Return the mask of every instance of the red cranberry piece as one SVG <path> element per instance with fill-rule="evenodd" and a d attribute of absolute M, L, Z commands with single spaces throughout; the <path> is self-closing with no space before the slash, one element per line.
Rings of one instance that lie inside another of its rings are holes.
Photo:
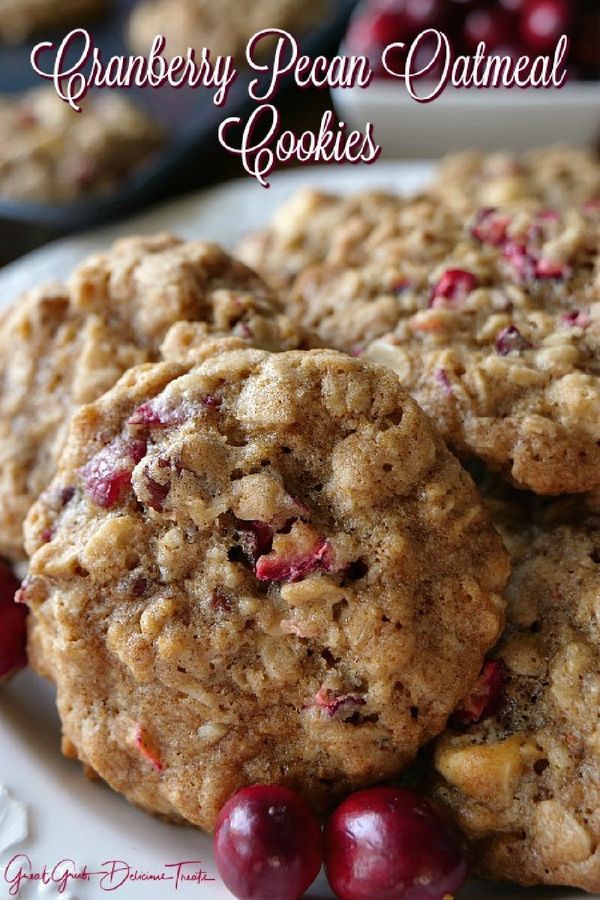
<path fill-rule="evenodd" d="M 588 214 L 592 214 L 600 211 L 600 197 L 594 198 L 585 201 L 582 208 L 584 212 Z"/>
<path fill-rule="evenodd" d="M 350 694 L 332 695 L 322 687 L 315 696 L 313 705 L 325 711 L 327 715 L 332 718 L 336 716 L 340 711 L 344 712 L 357 706 L 362 706 L 366 705 L 366 700 L 358 695 Z"/>
<path fill-rule="evenodd" d="M 583 76 L 596 79 L 600 76 L 600 60 L 598 54 L 598 49 L 600 38 L 600 22 L 598 16 L 598 8 L 596 0 L 590 0 L 588 8 L 577 10 L 576 19 L 577 31 L 570 49 L 570 58 L 580 69 Z M 575 68 L 570 65 L 570 69 Z"/>
<path fill-rule="evenodd" d="M 315 879 L 322 863 L 322 837 L 320 825 L 305 800 L 288 788 L 275 785 L 253 785 L 237 792 L 224 806 L 218 816 L 214 836 L 214 856 L 219 873 L 229 891 L 240 900 L 298 900 Z"/>
<path fill-rule="evenodd" d="M 471 233 L 473 237 L 482 243 L 488 243 L 494 246 L 500 246 L 507 240 L 507 230 L 511 221 L 511 217 L 500 213 L 495 208 L 484 208 L 477 213 L 472 228 Z"/>
<path fill-rule="evenodd" d="M 158 482 L 148 474 L 148 469 L 146 469 L 144 475 L 146 487 L 150 496 L 147 502 L 148 506 L 158 512 L 163 511 L 164 502 L 170 491 L 171 483 L 169 482 L 165 484 Z"/>
<path fill-rule="evenodd" d="M 142 726 L 138 726 L 135 736 L 135 745 L 147 762 L 158 772 L 162 771 L 164 767 L 159 755 L 158 751 L 150 739 L 145 730 Z"/>
<path fill-rule="evenodd" d="M 445 370 L 439 367 L 434 370 L 434 377 L 437 382 L 442 388 L 447 397 L 452 395 L 452 386 L 450 381 Z"/>
<path fill-rule="evenodd" d="M 491 715 L 497 710 L 503 700 L 505 676 L 503 667 L 498 661 L 486 661 L 479 677 L 471 692 L 461 703 L 454 713 L 454 718 L 460 723 L 466 725 L 474 724 Z"/>
<path fill-rule="evenodd" d="M 293 582 L 301 580 L 320 568 L 328 569 L 330 549 L 326 541 L 324 541 L 310 553 L 302 556 L 288 558 L 282 557 L 271 557 L 271 554 L 260 557 L 257 563 L 256 570 L 257 578 L 262 581 L 280 581 Z"/>
<path fill-rule="evenodd" d="M 19 583 L 6 563 L 0 559 L 0 683 L 6 681 L 14 674 L 27 665 L 26 642 L 26 619 L 28 611 L 24 604 L 15 602 L 15 595 L 19 588 Z"/>
<path fill-rule="evenodd" d="M 535 272 L 537 278 L 558 279 L 566 279 L 570 273 L 569 268 L 563 263 L 542 259 L 536 261 Z"/>
<path fill-rule="evenodd" d="M 328 880 L 337 897 L 344 900 L 440 900 L 459 891 L 467 876 L 466 864 L 454 842 L 436 815 L 428 800 L 411 791 L 392 787 L 380 787 L 357 792 L 346 799 L 332 814 L 325 831 L 325 863 Z"/>
<path fill-rule="evenodd" d="M 143 404 L 133 412 L 128 421 L 128 425 L 137 425 L 158 426 L 166 424 L 164 416 L 166 412 L 163 407 L 154 400 L 152 400 Z"/>
<path fill-rule="evenodd" d="M 512 25 L 511 17 L 504 11 L 494 7 L 480 6 L 467 14 L 464 25 L 464 36 L 467 46 L 474 51 L 480 42 L 484 42 L 488 50 L 492 50 L 505 44 L 510 40 Z"/>
<path fill-rule="evenodd" d="M 111 508 L 121 501 L 131 485 L 131 476 L 136 464 L 142 459 L 146 451 L 146 441 L 131 439 L 125 439 L 119 436 L 97 453 L 86 465 L 82 470 L 86 491 L 96 505 L 105 508 Z"/>
<path fill-rule="evenodd" d="M 587 313 L 576 310 L 562 315 L 561 314 L 559 321 L 563 324 L 569 327 L 587 328 L 591 323 L 591 318 Z"/>
<path fill-rule="evenodd" d="M 259 521 L 247 521 L 237 520 L 237 527 L 240 533 L 240 544 L 242 552 L 246 560 L 250 565 L 254 566 L 257 562 L 258 558 L 270 552 L 272 546 L 274 531 L 271 525 L 267 523 Z"/>
<path fill-rule="evenodd" d="M 523 11 L 520 24 L 520 32 L 523 42 L 533 51 L 541 53 L 553 50 L 561 35 L 567 33 L 571 22 L 571 13 L 568 0 L 528 0 Z"/>
<path fill-rule="evenodd" d="M 206 409 L 214 410 L 218 410 L 221 406 L 222 402 L 221 398 L 220 398 L 215 395 L 209 394 L 201 397 L 200 401 Z"/>
<path fill-rule="evenodd" d="M 63 508 L 68 505 L 75 496 L 76 492 L 76 488 L 72 486 L 68 486 L 60 489 L 60 501 Z"/>
<path fill-rule="evenodd" d="M 450 306 L 461 303 L 477 285 L 477 280 L 473 274 L 467 271 L 459 269 L 448 269 L 442 275 L 440 279 L 432 289 L 429 306 L 434 308 Z"/>
<path fill-rule="evenodd" d="M 518 353 L 532 346 L 520 333 L 513 324 L 504 328 L 499 334 L 496 341 L 496 349 L 500 355 L 505 356 L 511 353 Z"/>
<path fill-rule="evenodd" d="M 292 525 L 289 534 L 278 534 L 273 544 L 273 550 L 266 555 L 261 555 L 256 564 L 256 577 L 262 581 L 280 581 L 293 582 L 301 580 L 318 569 L 332 571 L 334 566 L 331 546 L 313 526 L 298 521 Z"/>
<path fill-rule="evenodd" d="M 511 266 L 517 279 L 521 282 L 526 282 L 536 277 L 536 261 L 532 254 L 527 249 L 526 245 L 515 241 L 509 240 L 503 246 L 502 252 L 503 256 Z"/>

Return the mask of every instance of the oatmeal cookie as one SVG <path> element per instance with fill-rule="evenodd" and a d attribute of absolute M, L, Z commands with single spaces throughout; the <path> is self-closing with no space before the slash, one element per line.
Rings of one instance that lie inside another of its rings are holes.
<path fill-rule="evenodd" d="M 261 273 L 267 282 L 279 290 L 289 290 L 297 276 L 311 266 L 326 261 L 341 268 L 362 263 L 368 258 L 371 248 L 377 246 L 397 224 L 397 217 L 405 202 L 396 194 L 383 192 L 363 192 L 346 196 L 305 188 L 296 192 L 277 211 L 267 228 L 248 235 L 241 243 L 236 252 L 244 262 Z M 411 216 L 411 226 L 426 219 L 428 210 L 423 215 Z M 406 205 L 411 209 L 412 203 L 406 200 Z"/>
<path fill-rule="evenodd" d="M 404 386 L 436 421 L 450 445 L 463 457 L 476 456 L 515 483 L 541 494 L 581 492 L 600 487 L 600 212 L 569 209 L 561 213 L 544 209 L 533 212 L 480 210 L 470 221 L 450 255 L 431 269 L 414 267 L 409 260 L 398 263 L 396 278 L 405 279 L 396 298 L 397 323 L 389 333 L 371 342 L 366 351 L 368 358 L 394 368 Z M 380 307 L 390 310 L 394 295 L 371 265 L 357 274 L 351 303 L 362 304 L 372 333 L 370 310 Z M 335 302 L 324 278 L 318 289 L 327 294 L 329 309 Z M 337 342 L 348 345 L 359 336 L 352 332 Z M 329 329 L 334 329 L 336 310 L 331 311 Z M 383 315 L 376 320 L 376 328 L 384 323 Z M 382 266 L 383 277 L 394 277 Z M 310 298 L 310 309 L 319 301 Z"/>
<path fill-rule="evenodd" d="M 8 199 L 36 202 L 70 202 L 86 196 L 101 194 L 127 178 L 159 149 L 163 141 L 160 129 L 147 115 L 120 93 L 88 95 L 79 114 L 58 97 L 53 87 L 46 86 L 16 97 L 0 97 L 0 195 Z"/>
<path fill-rule="evenodd" d="M 194 320 L 196 343 L 206 334 L 235 332 L 248 342 L 272 349 L 299 346 L 301 333 L 281 315 L 278 301 L 255 274 L 214 245 L 183 242 L 171 235 L 119 240 L 110 251 L 91 257 L 76 270 L 69 287 L 51 286 L 35 290 L 19 300 L 0 320 L 0 553 L 15 559 L 22 557 L 22 523 L 29 507 L 51 479 L 64 444 L 66 424 L 73 409 L 102 395 L 132 365 L 158 358 L 160 344 L 171 325 L 182 319 Z"/>
<path fill-rule="evenodd" d="M 316 333 L 324 344 L 386 364 L 398 372 L 403 385 L 435 420 L 453 449 L 465 458 L 476 456 L 517 484 L 542 494 L 589 491 L 600 486 L 600 207 L 592 202 L 552 208 L 539 201 L 583 198 L 586 191 L 568 187 L 577 172 L 576 153 L 556 150 L 527 157 L 532 181 L 539 159 L 540 180 L 549 190 L 529 191 L 529 200 L 514 198 L 501 208 L 482 207 L 465 214 L 431 193 L 404 199 L 388 194 L 361 194 L 343 198 L 307 191 L 295 195 L 277 214 L 270 228 L 245 242 L 238 252 L 283 292 L 291 316 Z M 597 162 L 583 154 L 581 179 L 591 197 Z M 570 162 L 572 178 L 558 176 L 563 158 Z"/>
<path fill-rule="evenodd" d="M 431 190 L 442 202 L 461 212 L 468 213 L 482 207 L 502 207 L 533 202 L 557 209 L 575 206 L 597 205 L 600 201 L 600 167 L 597 154 L 592 151 L 564 146 L 532 150 L 520 156 L 503 152 L 487 154 L 475 151 L 454 154 L 443 160 L 435 175 Z"/>
<path fill-rule="evenodd" d="M 567 885 L 600 892 L 600 724 L 598 696 L 600 691 L 600 632 L 598 616 L 600 605 L 600 518 L 584 510 L 581 500 L 575 513 L 565 519 L 562 503 L 547 508 L 545 517 L 527 529 L 521 505 L 514 501 L 494 516 L 509 546 L 514 568 L 508 587 L 508 626 L 475 691 L 460 706 L 452 725 L 437 743 L 435 754 L 436 780 L 432 793 L 462 832 L 469 856 L 478 872 L 486 877 L 511 880 L 524 884 Z"/>
<path fill-rule="evenodd" d="M 497 638 L 504 619 L 501 593 L 509 570 L 501 541 L 471 480 L 392 373 L 331 350 L 270 353 L 248 348 L 131 369 L 110 392 L 75 415 L 58 475 L 31 511 L 26 530 L 32 568 L 20 596 L 31 607 L 31 663 L 56 681 L 66 749 L 139 806 L 211 830 L 220 806 L 241 785 L 273 781 L 296 788 L 321 810 L 339 794 L 397 773 L 444 724 L 450 711 L 476 678 L 484 655 Z"/>
<path fill-rule="evenodd" d="M 276 28 L 294 32 L 315 26 L 328 11 L 331 5 L 330 0 L 253 0 L 240 10 L 240 0 L 145 0 L 134 7 L 129 24 L 129 41 L 136 53 L 147 53 L 156 35 L 163 35 L 166 39 L 166 52 L 169 57 L 177 55 L 186 56 L 189 46 L 199 51 L 202 47 L 210 48 L 212 59 L 217 55 L 238 57 L 239 62 L 245 60 L 246 45 L 251 36 L 267 28 Z"/>
<path fill-rule="evenodd" d="M 559 211 L 535 204 L 480 210 L 466 218 L 427 195 L 403 201 L 384 195 L 362 195 L 346 201 L 304 193 L 282 211 L 281 222 L 263 236 L 263 244 L 247 245 L 245 253 L 265 276 L 283 287 L 300 271 L 286 297 L 291 316 L 316 332 L 323 343 L 393 367 L 403 384 L 441 427 L 444 437 L 462 457 L 477 456 L 521 486 L 547 494 L 590 490 L 600 484 L 600 208 L 566 208 Z M 340 222 L 338 237 L 326 238 L 336 220 Z M 277 267 L 286 258 L 289 269 Z"/>
<path fill-rule="evenodd" d="M 108 0 L 36 0 L 0 0 L 0 42 L 12 44 L 20 43 L 39 30 L 75 24 L 82 25 L 91 18 L 101 15 L 108 7 Z"/>

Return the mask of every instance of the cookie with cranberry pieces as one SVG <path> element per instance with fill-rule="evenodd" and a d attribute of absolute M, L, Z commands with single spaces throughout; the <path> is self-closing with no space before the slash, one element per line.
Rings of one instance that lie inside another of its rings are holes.
<path fill-rule="evenodd" d="M 128 238 L 117 242 L 109 251 L 90 257 L 76 270 L 68 286 L 45 286 L 20 299 L 0 318 L 0 553 L 16 560 L 23 557 L 22 524 L 29 507 L 51 480 L 63 447 L 69 417 L 75 408 L 100 396 L 131 366 L 160 358 L 159 347 L 173 323 L 192 319 L 196 342 L 203 336 L 234 334 L 247 343 L 273 349 L 296 347 L 301 341 L 300 329 L 282 317 L 280 303 L 257 275 L 215 245 L 198 242 L 184 242 L 166 233 L 152 237 Z"/>
<path fill-rule="evenodd" d="M 91 92 L 82 102 L 82 110 L 79 114 L 48 85 L 17 95 L 1 95 L 0 100 L 0 196 L 12 202 L 47 203 L 70 203 L 109 193 L 147 166 L 164 143 L 164 135 L 160 126 L 122 92 Z M 0 43 L 2 34 L 4 0 L 0 0 Z M 51 0 L 53 7 L 60 5 Z"/>
<path fill-rule="evenodd" d="M 396 326 L 369 345 L 365 355 L 396 370 L 404 386 L 437 423 L 450 446 L 463 457 L 477 457 L 517 485 L 543 495 L 590 491 L 600 486 L 600 253 L 600 211 L 535 209 L 480 209 L 453 240 L 453 251 L 413 285 L 410 272 Z M 370 304 L 382 303 L 388 292 L 385 286 L 380 293 L 371 286 Z M 367 275 L 361 273 L 362 283 L 354 293 L 364 297 Z M 367 267 L 368 277 L 377 284 L 378 274 Z"/>
<path fill-rule="evenodd" d="M 598 610 L 600 602 L 600 518 L 588 510 L 581 499 L 576 504 L 559 501 L 531 519 L 531 512 L 513 498 L 501 507 L 493 500 L 494 516 L 509 547 L 514 569 L 508 585 L 508 626 L 483 671 L 477 688 L 463 701 L 435 750 L 436 781 L 432 793 L 461 831 L 473 865 L 483 876 L 529 884 L 568 885 L 596 893 L 600 891 L 600 730 L 599 708 L 600 670 Z"/>
<path fill-rule="evenodd" d="M 344 792 L 397 774 L 442 727 L 458 701 L 470 688 L 502 627 L 508 559 L 476 489 L 431 424 L 390 371 L 330 350 L 269 352 L 219 344 L 198 358 L 139 367 L 126 373 L 113 390 L 75 414 L 58 476 L 31 511 L 26 530 L 32 570 L 24 596 L 32 611 L 33 666 L 55 678 L 66 747 L 136 805 L 211 830 L 220 806 L 242 785 L 279 782 L 298 790 L 321 810 Z"/>

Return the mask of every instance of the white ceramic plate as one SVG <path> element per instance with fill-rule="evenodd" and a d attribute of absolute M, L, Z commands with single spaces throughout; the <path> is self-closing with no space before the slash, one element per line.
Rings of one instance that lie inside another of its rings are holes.
<path fill-rule="evenodd" d="M 484 150 L 492 151 L 499 148 L 517 151 L 566 141 L 579 146 L 592 146 L 600 134 L 599 82 L 570 82 L 561 89 L 538 90 L 534 89 L 463 90 L 448 88 L 432 103 L 419 103 L 412 99 L 401 81 L 376 80 L 367 88 L 335 89 L 332 93 L 338 116 L 352 126 L 362 130 L 367 122 L 372 123 L 384 157 L 435 157 L 449 151 L 461 150 L 475 145 Z M 419 93 L 426 95 L 426 86 L 418 86 Z"/>
<path fill-rule="evenodd" d="M 121 900 L 168 900 L 173 897 L 221 900 L 231 896 L 219 880 L 212 858 L 210 839 L 196 831 L 163 823 L 133 808 L 102 784 L 86 781 L 78 764 L 62 758 L 59 751 L 59 726 L 54 707 L 52 689 L 28 671 L 0 689 L 0 783 L 29 808 L 29 838 L 3 851 L 0 843 L 0 900 L 18 896 L 24 900 L 63 898 L 67 900 L 99 900 L 111 895 Z M 275 177 L 271 190 L 265 191 L 249 178 L 220 187 L 205 194 L 180 200 L 108 229 L 58 242 L 34 253 L 0 272 L 0 304 L 9 302 L 20 291 L 46 278 L 63 278 L 89 251 L 108 245 L 118 235 L 169 229 L 186 236 L 215 240 L 233 248 L 245 232 L 264 224 L 276 206 L 303 183 L 340 191 L 379 186 L 411 191 L 423 184 L 431 169 L 426 163 L 403 163 L 348 170 L 332 168 L 296 171 Z M 573 900 L 581 895 L 573 891 L 524 890 L 511 886 L 495 886 L 472 882 L 461 895 L 461 900 Z M 88 870 L 88 879 L 70 880 L 65 892 L 59 893 L 60 883 L 47 885 L 34 881 L 23 881 L 18 895 L 15 882 L 9 883 L 19 870 L 28 871 L 29 865 L 34 873 L 60 876 L 61 872 Z M 213 880 L 176 882 L 174 864 L 190 861 L 181 871 L 189 877 L 202 871 Z M 332 897 L 322 875 L 309 892 L 309 897 Z M 19 858 L 6 873 L 6 865 L 17 854 Z"/>

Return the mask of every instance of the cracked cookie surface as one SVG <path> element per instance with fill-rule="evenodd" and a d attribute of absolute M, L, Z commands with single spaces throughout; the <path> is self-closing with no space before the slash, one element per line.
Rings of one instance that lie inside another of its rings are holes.
<path fill-rule="evenodd" d="M 483 657 L 501 631 L 507 558 L 474 485 L 393 373 L 329 350 L 272 353 L 233 347 L 231 341 L 211 345 L 197 361 L 166 362 L 130 370 L 110 392 L 75 415 L 60 471 L 29 516 L 27 531 L 32 570 L 21 595 L 31 609 L 30 653 L 34 667 L 56 681 L 66 747 L 135 804 L 211 829 L 220 806 L 241 785 L 256 782 L 284 783 L 298 789 L 321 809 L 346 790 L 395 775 L 444 724 L 449 713 L 477 677 Z"/>

